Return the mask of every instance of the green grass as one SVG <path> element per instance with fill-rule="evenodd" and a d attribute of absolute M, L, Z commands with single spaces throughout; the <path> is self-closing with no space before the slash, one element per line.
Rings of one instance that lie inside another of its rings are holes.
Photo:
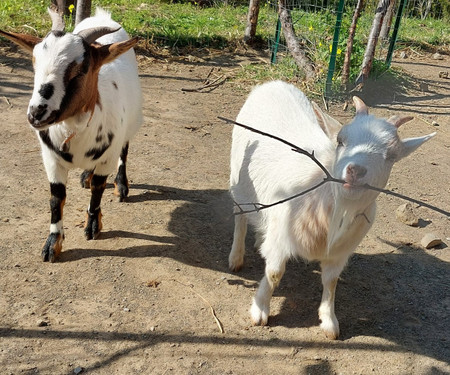
<path fill-rule="evenodd" d="M 223 48 L 234 45 L 243 38 L 248 7 L 241 5 L 226 5 L 222 3 L 210 8 L 200 8 L 187 2 L 181 3 L 173 3 L 156 0 L 93 0 L 93 10 L 98 4 L 112 12 L 113 18 L 120 22 L 131 35 L 138 35 L 161 46 L 199 48 L 203 47 L 214 48 Z M 331 12 L 305 12 L 297 9 L 292 14 L 298 36 L 304 43 L 319 72 L 319 82 L 324 82 L 327 71 L 335 19 Z M 2 0 L 0 4 L 0 28 L 10 30 L 32 33 L 42 36 L 46 35 L 51 26 L 46 10 L 50 0 L 27 1 L 23 0 Z M 450 45 L 450 24 L 444 20 L 403 18 L 399 36 L 399 47 L 410 46 L 418 49 Z M 265 64 L 248 66 L 238 75 L 243 79 L 263 80 L 274 78 L 289 80 L 301 80 L 302 75 L 291 58 L 280 58 L 278 64 L 269 67 Z M 350 80 L 354 79 L 359 70 L 372 21 L 373 12 L 365 12 L 361 18 L 357 30 L 352 58 L 352 68 Z M 261 6 L 257 34 L 263 46 L 268 46 L 274 35 L 277 17 L 275 9 L 264 2 Z M 351 11 L 344 16 L 339 41 L 334 85 L 338 88 L 346 45 L 347 37 L 352 15 Z M 385 68 L 381 60 L 374 65 L 375 74 L 382 72 Z"/>

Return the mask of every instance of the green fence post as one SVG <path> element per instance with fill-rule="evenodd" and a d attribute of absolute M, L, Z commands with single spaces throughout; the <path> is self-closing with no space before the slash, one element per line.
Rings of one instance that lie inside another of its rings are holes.
<path fill-rule="evenodd" d="M 388 68 L 390 67 L 395 44 L 397 40 L 398 31 L 400 26 L 400 23 L 404 8 L 405 8 L 407 1 L 408 0 L 402 0 L 400 3 L 396 18 L 395 25 L 394 23 L 394 28 L 389 47 L 387 55 L 386 60 L 385 62 Z"/>
<path fill-rule="evenodd" d="M 273 46 L 272 47 L 271 60 L 271 64 L 275 64 L 276 60 L 277 53 L 280 39 L 281 31 L 281 24 L 279 16 L 278 18 L 276 27 L 275 38 L 275 42 Z"/>
<path fill-rule="evenodd" d="M 340 0 L 337 9 L 337 15 L 334 33 L 331 53 L 326 83 L 325 92 L 325 99 L 329 98 L 331 94 L 332 79 L 334 74 L 335 69 L 337 49 L 339 38 L 340 28 L 341 28 L 343 12 L 345 0 Z"/>

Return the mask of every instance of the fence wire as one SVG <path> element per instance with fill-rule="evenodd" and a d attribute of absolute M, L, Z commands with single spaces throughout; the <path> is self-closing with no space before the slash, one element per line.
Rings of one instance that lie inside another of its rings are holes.
<path fill-rule="evenodd" d="M 328 71 L 336 25 L 337 9 L 340 0 L 286 0 L 286 7 L 290 11 L 296 35 L 303 47 L 315 62 L 319 64 L 318 68 L 319 78 L 323 78 Z M 379 1 L 375 0 L 366 1 L 359 21 L 355 35 L 352 55 L 350 81 L 358 74 L 374 15 Z M 450 2 L 446 0 L 409 0 L 403 10 L 403 17 L 428 18 L 446 18 L 450 9 Z M 343 63 L 350 26 L 357 0 L 347 0 L 344 4 L 342 22 L 337 45 L 336 56 L 336 66 L 332 80 L 338 85 Z M 386 60 L 389 66 L 390 58 L 388 54 L 390 43 L 390 38 L 401 0 L 395 0 L 392 9 L 392 22 L 385 38 L 379 38 L 375 58 L 375 64 L 384 64 Z M 269 46 L 272 51 L 272 62 L 280 61 L 288 55 L 286 43 L 280 30 L 280 25 L 273 25 L 273 37 L 269 41 Z M 269 0 L 268 3 L 276 13 L 279 5 L 276 0 Z"/>

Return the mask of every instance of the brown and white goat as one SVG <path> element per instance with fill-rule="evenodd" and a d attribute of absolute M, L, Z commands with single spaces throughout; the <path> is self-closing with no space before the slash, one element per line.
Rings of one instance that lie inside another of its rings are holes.
<path fill-rule="evenodd" d="M 42 250 L 42 260 L 54 262 L 61 251 L 64 237 L 63 222 L 63 207 L 65 202 L 68 170 L 74 168 L 83 168 L 82 184 L 90 184 L 91 196 L 84 232 L 87 239 L 96 239 L 102 227 L 100 203 L 106 184 L 107 177 L 119 164 L 115 182 L 115 193 L 123 200 L 128 194 L 128 183 L 126 173 L 126 162 L 129 142 L 142 124 L 142 100 L 136 60 L 132 48 L 137 42 L 137 38 L 130 39 L 125 31 L 103 10 L 97 9 L 96 15 L 81 22 L 72 33 L 65 32 L 62 16 L 49 9 L 53 24 L 51 32 L 43 39 L 30 35 L 0 31 L 1 34 L 33 54 L 34 87 L 27 114 L 29 123 L 36 131 L 41 145 L 43 160 L 50 185 L 50 196 L 51 218 L 50 233 Z"/>
<path fill-rule="evenodd" d="M 253 224 L 259 236 L 259 249 L 266 262 L 265 274 L 256 293 L 251 309 L 251 320 L 256 325 L 267 325 L 272 293 L 284 275 L 287 259 L 298 256 L 310 260 L 317 260 L 321 263 L 323 291 L 319 312 L 321 327 L 329 338 L 336 339 L 339 334 L 339 324 L 334 312 L 335 291 L 338 279 L 348 259 L 370 228 L 375 218 L 376 199 L 378 192 L 364 188 L 365 183 L 382 189 L 387 183 L 393 164 L 407 156 L 434 135 L 400 140 L 396 128 L 413 118 L 396 116 L 386 120 L 377 118 L 368 114 L 368 108 L 359 98 L 355 98 L 356 116 L 353 121 L 339 129 L 338 124 L 317 107 L 313 108 L 303 93 L 293 86 L 283 82 L 277 81 L 258 86 L 250 95 L 237 117 L 237 121 L 286 140 L 314 154 L 335 178 L 343 180 L 343 184 L 332 183 L 324 184 L 303 196 L 265 210 L 236 216 L 233 245 L 229 258 L 229 266 L 233 271 L 242 268 L 244 258 L 247 221 Z M 295 152 L 274 140 L 234 126 L 231 156 L 230 190 L 235 202 L 245 204 L 249 202 L 273 203 L 314 187 L 324 180 L 324 174 L 310 158 Z"/>

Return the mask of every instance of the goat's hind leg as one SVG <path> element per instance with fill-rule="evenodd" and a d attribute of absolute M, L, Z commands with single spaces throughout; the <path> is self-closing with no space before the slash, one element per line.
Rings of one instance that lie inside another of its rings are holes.
<path fill-rule="evenodd" d="M 93 175 L 94 171 L 92 170 L 85 170 L 81 173 L 80 178 L 80 183 L 82 188 L 84 188 L 89 189 Z"/>
<path fill-rule="evenodd" d="M 114 182 L 115 189 L 114 190 L 114 194 L 119 197 L 119 201 L 121 202 L 128 196 L 129 190 L 129 185 L 126 173 L 126 166 L 129 144 L 129 142 L 126 142 L 121 151 L 118 163 L 118 170 Z"/>
<path fill-rule="evenodd" d="M 243 214 L 239 215 L 235 209 L 235 223 L 233 241 L 232 248 L 229 255 L 229 267 L 231 271 L 239 271 L 242 267 L 244 262 L 245 246 L 245 239 L 247 231 L 247 217 Z"/>
<path fill-rule="evenodd" d="M 105 189 L 106 185 L 107 175 L 101 175 L 93 174 L 90 185 L 91 195 L 90 204 L 87 211 L 87 216 L 84 230 L 86 239 L 89 240 L 97 238 L 102 228 L 102 220 L 101 222 L 102 215 L 100 206 L 103 193 Z"/>

